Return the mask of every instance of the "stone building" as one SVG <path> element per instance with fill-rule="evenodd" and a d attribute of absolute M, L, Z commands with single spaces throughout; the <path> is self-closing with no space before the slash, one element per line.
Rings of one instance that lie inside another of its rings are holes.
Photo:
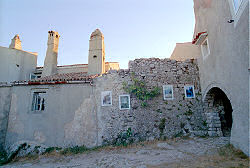
<path fill-rule="evenodd" d="M 249 79 L 250 75 L 249 48 L 249 2 L 245 0 L 194 0 L 194 9 L 196 22 L 193 41 L 186 43 L 178 43 L 170 59 L 160 59 L 156 58 L 144 59 L 137 59 L 129 62 L 129 68 L 125 70 L 119 70 L 119 64 L 105 62 L 105 50 L 103 34 L 97 29 L 91 35 L 89 43 L 89 55 L 88 64 L 81 64 L 61 66 L 57 66 L 59 34 L 53 31 L 49 31 L 47 52 L 43 67 L 36 67 L 37 54 L 23 51 L 21 49 L 21 42 L 18 36 L 15 36 L 11 43 L 10 48 L 0 47 L 0 83 L 0 146 L 7 148 L 22 141 L 33 142 L 49 146 L 59 146 L 63 147 L 81 145 L 91 147 L 118 141 L 121 134 L 129 130 L 135 141 L 142 140 L 150 140 L 162 137 L 170 138 L 183 135 L 204 136 L 230 136 L 233 145 L 249 155 Z M 132 90 L 125 89 L 130 86 Z M 138 94 L 137 91 L 144 91 Z"/>

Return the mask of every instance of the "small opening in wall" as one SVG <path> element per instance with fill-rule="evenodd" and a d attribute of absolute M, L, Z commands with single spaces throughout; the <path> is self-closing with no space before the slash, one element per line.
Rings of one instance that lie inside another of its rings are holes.
<path fill-rule="evenodd" d="M 231 130 L 233 121 L 232 114 L 233 110 L 230 101 L 226 95 L 220 88 L 215 87 L 211 89 L 210 90 L 206 96 L 205 102 L 207 105 L 205 108 L 206 112 L 212 116 L 213 117 L 210 117 L 208 124 L 211 130 L 216 134 L 216 131 L 220 131 L 221 130 L 223 136 L 228 137 L 232 136 L 231 135 Z"/>
<path fill-rule="evenodd" d="M 97 58 L 96 54 L 95 56 L 94 54 L 93 58 Z"/>
<path fill-rule="evenodd" d="M 45 96 L 46 92 L 34 92 L 33 94 L 32 107 L 32 111 L 44 111 L 45 109 Z"/>
<path fill-rule="evenodd" d="M 58 35 L 56 35 L 56 38 L 58 38 Z"/>
<path fill-rule="evenodd" d="M 16 64 L 17 67 L 20 67 L 18 66 L 20 65 Z"/>
<path fill-rule="evenodd" d="M 207 57 L 210 53 L 209 45 L 208 40 L 207 38 L 201 45 L 201 49 L 203 57 L 203 58 Z"/>

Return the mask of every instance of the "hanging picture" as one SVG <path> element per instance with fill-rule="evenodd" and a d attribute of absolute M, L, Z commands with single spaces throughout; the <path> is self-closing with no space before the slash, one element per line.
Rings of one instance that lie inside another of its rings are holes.
<path fill-rule="evenodd" d="M 101 92 L 101 102 L 102 106 L 111 106 L 112 104 L 112 92 L 110 91 L 103 91 L 105 92 Z"/>
<path fill-rule="evenodd" d="M 195 98 L 194 87 L 193 85 L 186 85 L 185 87 L 184 85 L 185 98 Z"/>
<path fill-rule="evenodd" d="M 120 110 L 130 109 L 130 95 L 120 95 L 119 98 L 119 104 Z"/>
<path fill-rule="evenodd" d="M 173 85 L 163 85 L 163 99 L 166 100 L 173 100 Z"/>

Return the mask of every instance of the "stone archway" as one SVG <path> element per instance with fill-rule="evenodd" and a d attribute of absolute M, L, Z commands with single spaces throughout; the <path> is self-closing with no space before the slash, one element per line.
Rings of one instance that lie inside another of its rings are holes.
<path fill-rule="evenodd" d="M 232 107 L 230 101 L 226 95 L 221 89 L 217 87 L 212 87 L 207 93 L 205 97 L 204 104 L 204 109 L 206 116 L 207 120 L 208 132 L 209 136 L 229 136 L 231 135 L 232 119 Z"/>

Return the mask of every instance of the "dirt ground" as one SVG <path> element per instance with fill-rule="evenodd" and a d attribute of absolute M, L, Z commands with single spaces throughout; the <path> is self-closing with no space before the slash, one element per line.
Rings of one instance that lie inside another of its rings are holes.
<path fill-rule="evenodd" d="M 62 155 L 56 152 L 51 153 L 46 155 L 42 155 L 36 158 L 22 158 L 15 161 L 2 167 L 11 168 L 37 168 L 41 167 L 52 168 L 122 168 L 163 168 L 167 167 L 172 168 L 225 168 L 247 168 L 250 166 L 249 159 L 239 151 L 235 150 L 232 146 L 228 145 L 229 139 L 225 137 L 219 137 L 217 138 L 180 138 L 163 141 L 155 141 L 138 143 L 127 147 L 106 147 L 93 151 L 75 155 Z"/>

